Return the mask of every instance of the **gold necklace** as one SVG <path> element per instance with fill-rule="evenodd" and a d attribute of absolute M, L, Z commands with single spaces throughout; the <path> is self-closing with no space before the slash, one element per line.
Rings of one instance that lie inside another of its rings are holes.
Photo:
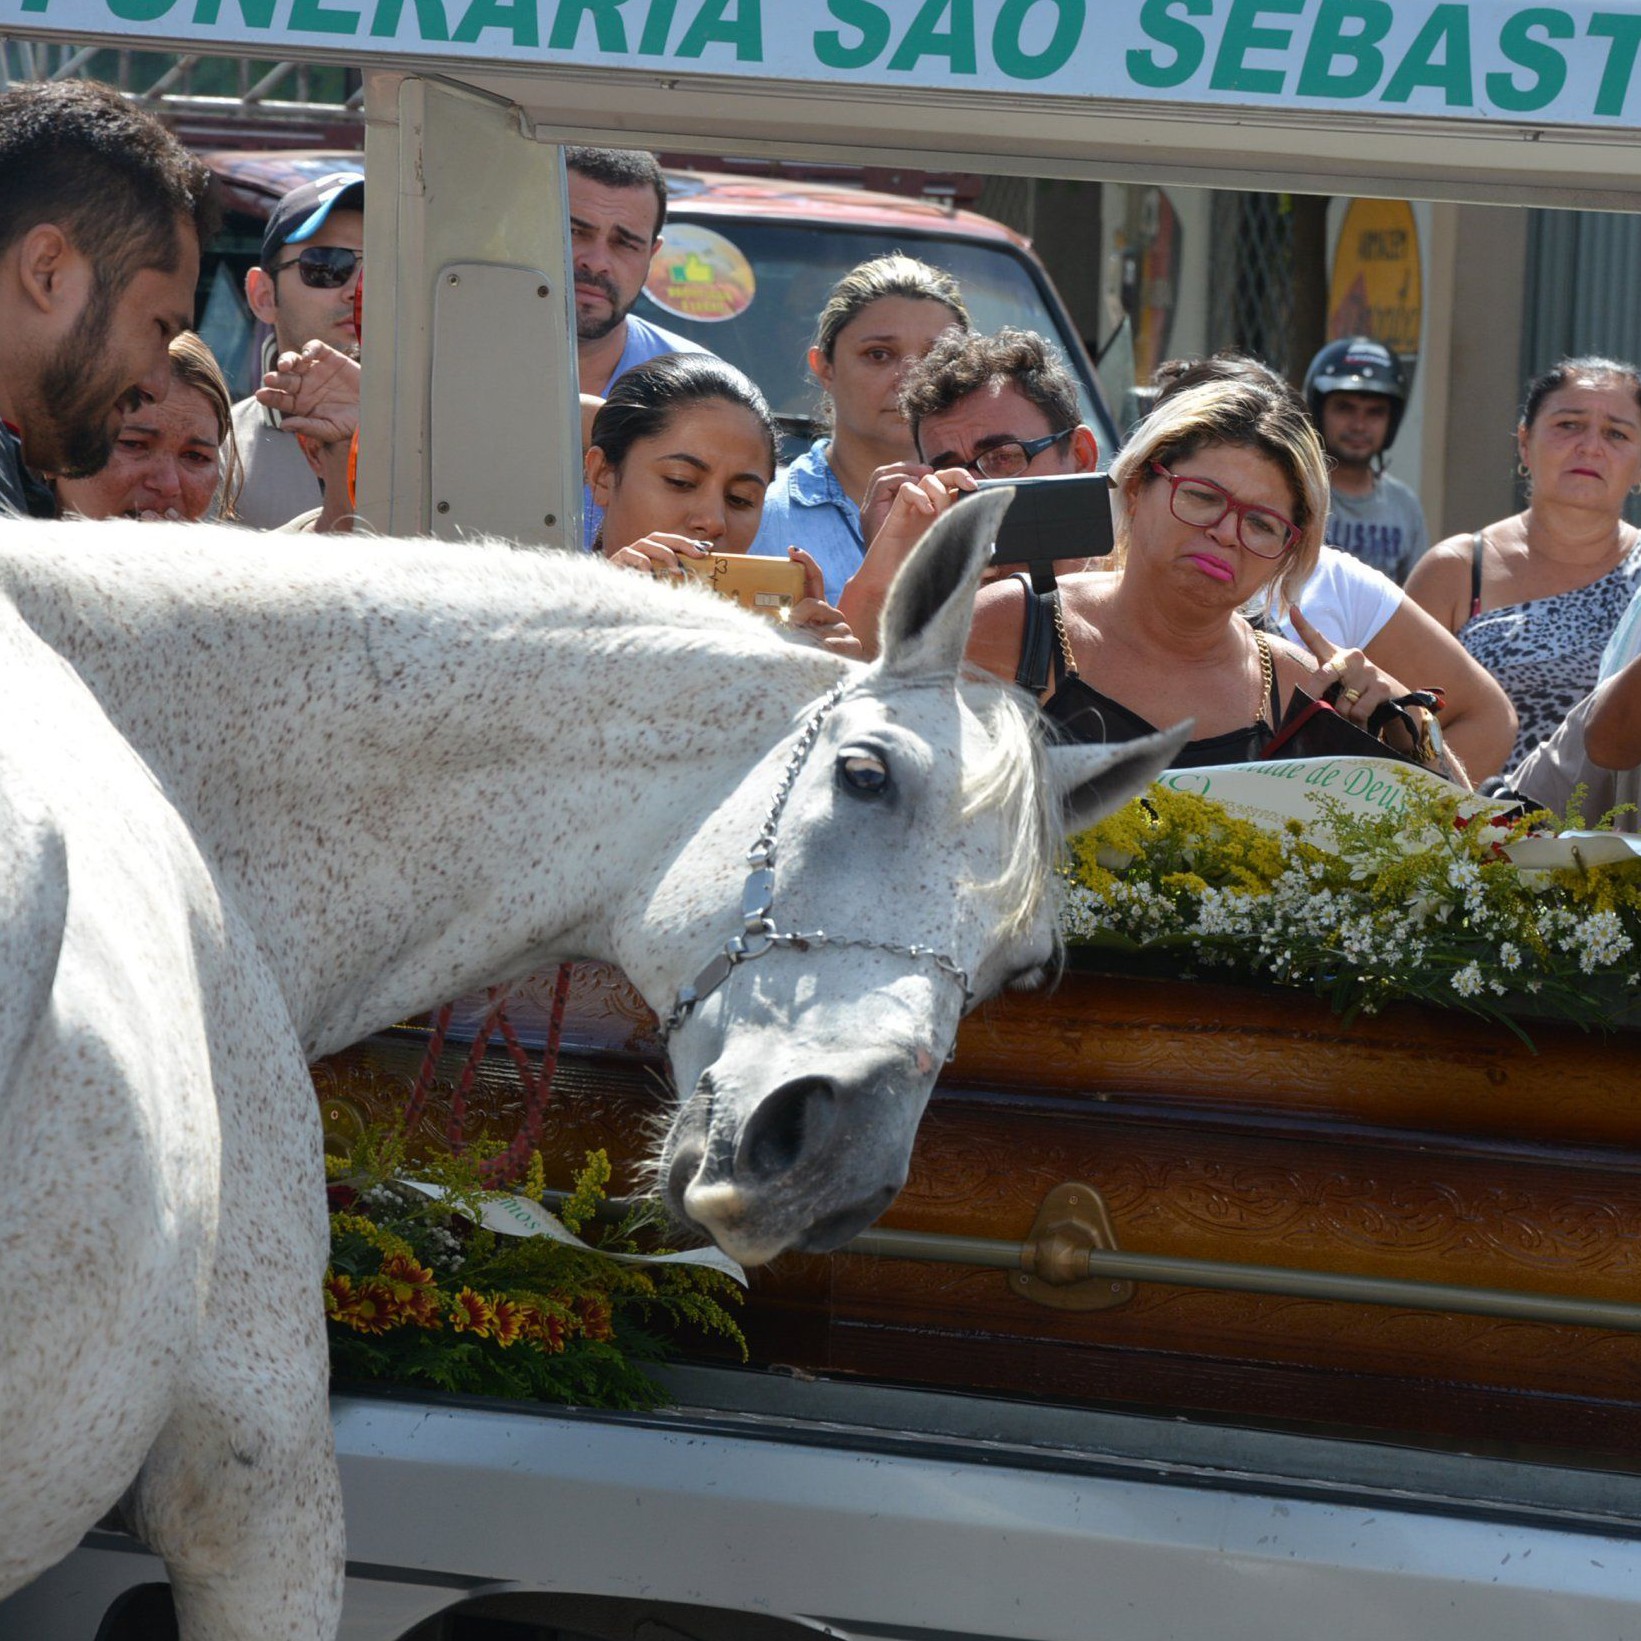
<path fill-rule="evenodd" d="M 1273 655 L 1268 640 L 1263 632 L 1250 626 L 1259 665 L 1259 677 L 1252 721 L 1256 724 L 1265 718 L 1268 704 L 1273 697 L 1274 669 Z"/>

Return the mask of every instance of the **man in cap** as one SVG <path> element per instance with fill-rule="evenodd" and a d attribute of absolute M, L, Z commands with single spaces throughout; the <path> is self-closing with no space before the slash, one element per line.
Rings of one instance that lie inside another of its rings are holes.
<path fill-rule="evenodd" d="M 1326 543 L 1367 563 L 1400 584 L 1430 544 L 1419 498 L 1409 487 L 1383 471 L 1384 454 L 1396 437 L 1407 402 L 1407 382 L 1399 360 L 1389 348 L 1371 338 L 1359 336 L 1334 340 L 1317 353 L 1307 372 L 1303 394 L 1332 462 L 1331 479 L 1332 503 L 1325 533 Z"/>
<path fill-rule="evenodd" d="M 299 354 L 307 343 L 318 341 L 353 356 L 358 348 L 354 293 L 362 276 L 364 179 L 354 171 L 326 174 L 287 193 L 274 208 L 265 231 L 260 260 L 246 275 L 246 295 L 253 314 L 274 327 L 278 355 Z M 241 521 L 255 528 L 277 528 L 322 504 L 320 485 L 294 434 L 280 426 L 279 414 L 253 395 L 234 406 L 234 428 L 246 477 L 236 510 Z"/>
<path fill-rule="evenodd" d="M 191 323 L 201 244 L 216 228 L 210 173 L 154 120 L 104 84 L 68 81 L 17 84 L 0 95 L 0 515 L 55 516 L 56 501 L 38 473 L 90 476 L 106 465 L 127 409 L 166 398 L 172 381 L 167 343 Z"/>

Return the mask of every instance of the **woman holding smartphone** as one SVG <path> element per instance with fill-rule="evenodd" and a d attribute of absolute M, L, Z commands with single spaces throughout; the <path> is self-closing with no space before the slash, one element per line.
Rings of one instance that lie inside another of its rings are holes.
<path fill-rule="evenodd" d="M 760 391 L 742 372 L 709 354 L 665 354 L 619 377 L 594 419 L 585 464 L 586 483 L 605 517 L 594 545 L 610 562 L 653 573 L 679 573 L 681 560 L 715 554 L 745 554 L 756 536 L 777 461 L 773 417 Z M 804 569 L 804 595 L 787 613 L 787 623 L 806 638 L 841 653 L 859 655 L 860 648 L 842 615 L 825 600 L 823 571 L 806 551 L 792 547 L 786 555 Z"/>

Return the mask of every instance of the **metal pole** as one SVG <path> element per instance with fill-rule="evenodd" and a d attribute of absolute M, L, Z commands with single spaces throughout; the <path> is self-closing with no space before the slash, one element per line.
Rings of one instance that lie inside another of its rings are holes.
<path fill-rule="evenodd" d="M 1641 1333 L 1641 1305 L 1435 1283 L 1094 1249 L 1087 1254 L 1087 1276 L 1468 1314 Z M 884 1258 L 956 1264 L 1010 1271 L 1024 1269 L 1021 1244 L 1007 1241 L 879 1229 L 864 1232 L 838 1251 Z"/>

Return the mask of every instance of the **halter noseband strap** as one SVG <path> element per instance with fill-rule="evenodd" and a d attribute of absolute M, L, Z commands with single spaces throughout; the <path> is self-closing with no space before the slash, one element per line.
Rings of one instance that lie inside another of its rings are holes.
<path fill-rule="evenodd" d="M 679 988 L 674 1006 L 660 1026 L 663 1042 L 683 1024 L 695 1007 L 723 985 L 735 968 L 782 946 L 802 951 L 824 945 L 878 951 L 929 964 L 962 989 L 965 1011 L 972 1000 L 968 974 L 952 958 L 930 947 L 831 935 L 825 931 L 789 932 L 778 930 L 773 915 L 776 832 L 793 786 L 828 717 L 847 692 L 851 680 L 843 679 L 820 702 L 797 737 L 772 799 L 758 837 L 746 856 L 750 868 L 742 893 L 743 932 L 730 938 L 693 980 Z"/>

